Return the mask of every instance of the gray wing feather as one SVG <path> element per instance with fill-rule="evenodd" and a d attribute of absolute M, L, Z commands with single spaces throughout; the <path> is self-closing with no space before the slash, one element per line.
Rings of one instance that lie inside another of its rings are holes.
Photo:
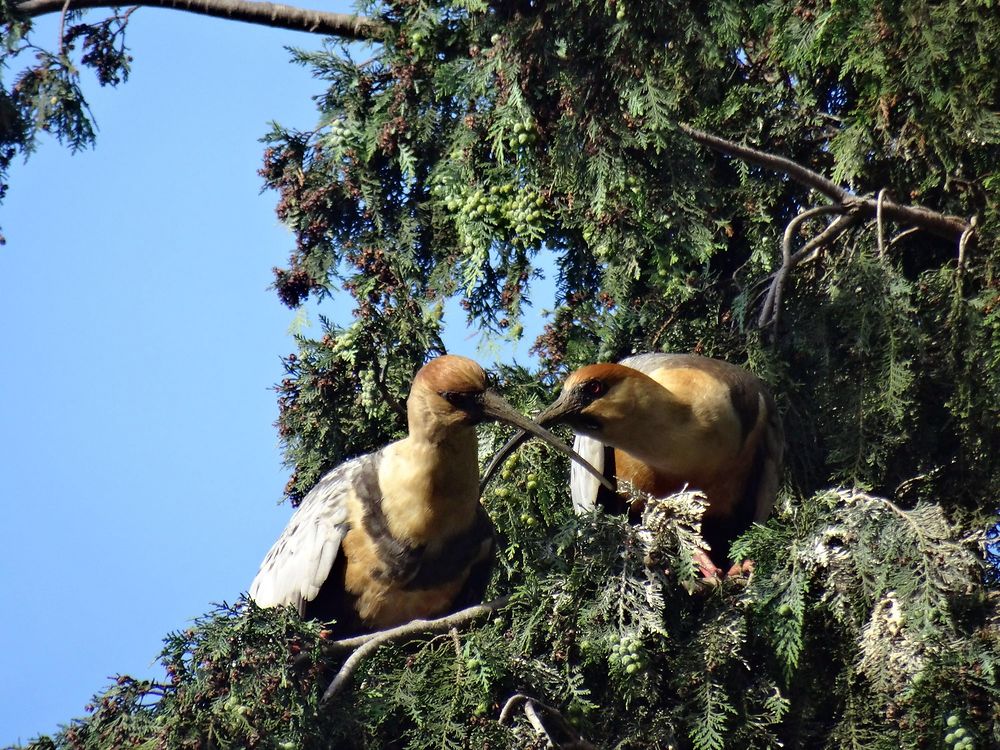
<path fill-rule="evenodd" d="M 303 614 L 306 603 L 313 600 L 328 577 L 339 552 L 342 540 L 347 531 L 348 505 L 357 473 L 366 467 L 365 457 L 359 457 L 341 465 L 326 474 L 306 496 L 265 558 L 249 590 L 250 597 L 260 606 L 265 607 L 293 604 Z"/>
<path fill-rule="evenodd" d="M 577 514 L 585 514 L 591 512 L 595 509 L 597 496 L 601 485 L 595 476 L 581 467 L 577 462 L 573 461 L 571 465 L 570 485 L 573 508 Z M 578 453 L 599 471 L 604 472 L 604 444 L 597 440 L 586 436 L 577 435 L 574 441 L 573 449 Z"/>

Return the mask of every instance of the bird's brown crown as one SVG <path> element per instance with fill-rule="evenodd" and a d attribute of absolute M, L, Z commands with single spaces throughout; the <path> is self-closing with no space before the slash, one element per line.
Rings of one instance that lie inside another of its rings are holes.
<path fill-rule="evenodd" d="M 486 375 L 483 369 L 473 360 L 457 355 L 442 355 L 425 364 L 418 372 L 413 383 L 414 389 L 425 388 L 435 393 L 473 393 L 485 391 L 487 387 Z"/>

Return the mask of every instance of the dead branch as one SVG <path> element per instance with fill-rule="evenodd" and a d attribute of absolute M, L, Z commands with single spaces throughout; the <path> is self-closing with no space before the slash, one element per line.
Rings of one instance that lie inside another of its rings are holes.
<path fill-rule="evenodd" d="M 499 723 L 504 724 L 510 721 L 517 708 L 523 708 L 526 717 L 536 733 L 546 738 L 549 746 L 561 750 L 597 750 L 596 746 L 580 736 L 572 726 L 557 709 L 521 693 L 516 693 L 507 700 L 498 719 Z"/>
<path fill-rule="evenodd" d="M 852 207 L 864 214 L 866 218 L 875 218 L 878 211 L 878 201 L 874 197 L 857 197 L 827 178 L 789 159 L 741 145 L 681 123 L 680 129 L 694 140 L 715 150 L 773 170 L 785 173 L 794 180 L 825 195 L 836 203 Z M 971 224 L 960 217 L 944 214 L 919 206 L 905 206 L 884 198 L 883 211 L 885 216 L 900 223 L 916 225 L 941 237 L 958 242 Z"/>
<path fill-rule="evenodd" d="M 132 5 L 180 10 L 208 16 L 323 35 L 335 36 L 358 41 L 379 39 L 385 31 L 385 25 L 379 21 L 363 16 L 306 9 L 283 4 L 245 0 L 140 0 Z M 65 5 L 71 10 L 120 7 L 123 3 L 115 0 L 27 0 L 20 2 L 14 1 L 13 8 L 19 15 L 30 18 L 62 11 Z"/>
<path fill-rule="evenodd" d="M 380 646 L 387 643 L 401 641 L 415 636 L 447 631 L 489 615 L 503 608 L 509 602 L 509 596 L 504 596 L 492 601 L 471 607 L 441 618 L 430 620 L 415 620 L 401 626 L 356 637 L 332 642 L 326 646 L 326 650 L 335 651 L 354 649 L 353 653 L 346 660 L 323 695 L 321 703 L 326 704 L 344 689 L 363 660 Z"/>
<path fill-rule="evenodd" d="M 885 257 L 884 222 L 886 218 L 924 230 L 958 243 L 959 251 L 958 267 L 960 275 L 964 269 L 966 248 L 974 240 L 976 220 L 967 221 L 959 217 L 944 214 L 919 206 L 907 206 L 895 203 L 889 197 L 886 189 L 880 190 L 876 198 L 856 196 L 822 175 L 789 159 L 739 144 L 680 123 L 679 128 L 692 139 L 717 151 L 763 167 L 784 173 L 797 182 L 830 198 L 835 203 L 805 210 L 788 223 L 782 243 L 782 265 L 773 276 L 758 319 L 758 327 L 778 326 L 784 287 L 791 270 L 837 238 L 864 218 L 874 218 L 877 223 L 879 256 Z M 802 222 L 822 213 L 842 214 L 797 252 L 792 255 L 790 243 Z"/>
<path fill-rule="evenodd" d="M 834 221 L 822 232 L 811 240 L 794 255 L 791 251 L 791 244 L 800 225 L 805 221 L 818 215 L 834 213 L 843 215 L 846 210 L 842 205 L 824 205 L 803 211 L 790 221 L 784 233 L 782 248 L 782 265 L 774 276 L 763 305 L 757 325 L 762 328 L 773 323 L 776 327 L 779 318 L 783 291 L 788 275 L 806 256 L 809 252 L 833 241 L 856 221 L 851 221 L 849 216 L 842 215 Z"/>

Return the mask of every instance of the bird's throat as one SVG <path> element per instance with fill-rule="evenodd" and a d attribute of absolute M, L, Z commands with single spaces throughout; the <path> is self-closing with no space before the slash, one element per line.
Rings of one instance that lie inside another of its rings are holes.
<path fill-rule="evenodd" d="M 382 503 L 393 537 L 415 546 L 460 533 L 473 523 L 479 501 L 478 482 L 479 475 L 477 442 L 474 435 L 461 435 L 435 443 L 411 436 L 387 447 L 379 472 L 379 482 L 382 493 Z"/>

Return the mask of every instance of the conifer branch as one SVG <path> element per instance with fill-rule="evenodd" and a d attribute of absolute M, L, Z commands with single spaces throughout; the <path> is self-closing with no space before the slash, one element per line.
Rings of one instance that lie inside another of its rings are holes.
<path fill-rule="evenodd" d="M 364 659 L 381 645 L 406 639 L 414 636 L 446 631 L 489 615 L 506 606 L 509 601 L 510 596 L 502 596 L 492 601 L 464 609 L 444 617 L 431 620 L 415 620 L 403 625 L 393 628 L 333 642 L 327 646 L 327 650 L 336 651 L 347 649 L 355 649 L 344 663 L 323 695 L 321 703 L 326 704 L 344 689 Z"/>
<path fill-rule="evenodd" d="M 246 0 L 140 0 L 130 5 L 181 10 L 212 17 L 245 22 L 272 27 L 345 38 L 358 41 L 378 39 L 386 28 L 381 22 L 364 16 L 300 8 L 284 4 Z M 64 0 L 26 0 L 13 3 L 13 9 L 18 14 L 30 18 L 62 11 L 65 4 L 72 10 L 121 7 L 124 3 L 113 0 L 72 0 L 68 3 Z"/>
<path fill-rule="evenodd" d="M 829 179 L 787 158 L 764 152 L 725 139 L 694 128 L 685 123 L 679 123 L 680 129 L 694 140 L 715 150 L 785 174 L 797 182 L 815 190 L 847 208 L 854 208 L 869 218 L 875 218 L 878 212 L 878 200 L 872 197 L 855 196 Z M 968 221 L 956 216 L 944 214 L 919 206 L 906 206 L 884 198 L 882 205 L 884 215 L 897 222 L 916 225 L 941 237 L 958 242 L 971 225 Z"/>

